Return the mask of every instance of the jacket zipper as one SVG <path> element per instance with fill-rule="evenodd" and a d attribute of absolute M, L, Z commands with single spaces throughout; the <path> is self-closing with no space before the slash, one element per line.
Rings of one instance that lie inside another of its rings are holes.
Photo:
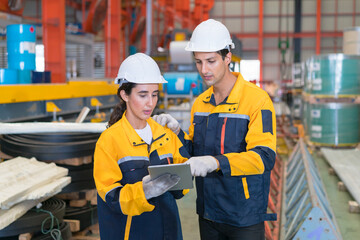
<path fill-rule="evenodd" d="M 221 154 L 224 154 L 224 146 L 225 136 L 225 132 L 226 126 L 227 118 L 228 117 L 224 118 L 224 120 L 221 132 Z"/>

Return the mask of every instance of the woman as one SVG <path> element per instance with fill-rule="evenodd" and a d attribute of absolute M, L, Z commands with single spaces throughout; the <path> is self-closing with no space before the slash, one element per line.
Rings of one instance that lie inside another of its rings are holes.
<path fill-rule="evenodd" d="M 128 239 L 182 239 L 179 215 L 175 199 L 181 198 L 189 190 L 177 191 L 167 191 L 179 181 L 179 176 L 167 174 L 153 180 L 149 179 L 147 167 L 153 165 L 180 163 L 185 162 L 189 156 L 179 139 L 171 130 L 158 124 L 150 117 L 157 103 L 159 91 L 159 83 L 166 83 L 155 61 L 145 54 L 138 53 L 125 59 L 121 65 L 115 82 L 120 84 L 117 94 L 121 101 L 116 107 L 110 118 L 107 129 L 101 135 L 96 145 L 94 160 L 94 177 L 98 194 L 98 211 L 101 240 Z"/>

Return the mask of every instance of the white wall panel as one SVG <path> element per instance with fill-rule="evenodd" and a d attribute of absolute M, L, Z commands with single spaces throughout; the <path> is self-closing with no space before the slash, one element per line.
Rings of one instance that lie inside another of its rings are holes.
<path fill-rule="evenodd" d="M 334 31 L 335 29 L 334 30 L 335 22 L 335 18 L 331 16 L 323 16 L 321 19 L 321 30 L 327 32 Z"/>
<path fill-rule="evenodd" d="M 271 14 L 275 15 L 279 14 L 280 10 L 279 12 L 280 8 L 279 10 L 280 2 L 277 0 L 275 1 L 273 0 L 269 1 L 264 1 L 264 12 L 266 12 L 266 14 Z M 282 5 L 282 9 L 285 9 L 284 8 L 283 3 Z M 285 10 L 281 10 L 283 11 Z"/>
<path fill-rule="evenodd" d="M 311 13 L 316 14 L 316 2 L 318 1 L 314 0 L 303 0 L 302 3 L 302 13 Z"/>
<path fill-rule="evenodd" d="M 337 29 L 338 27 L 339 31 L 343 31 L 345 29 L 349 27 L 352 27 L 353 21 L 353 17 L 351 16 L 340 16 L 342 17 L 338 17 L 338 24 Z M 360 16 L 358 16 L 357 19 L 357 25 L 355 26 L 359 26 L 360 24 Z M 360 1 L 359 3 L 359 7 L 360 9 Z M 358 10 L 358 11 L 359 12 L 360 10 Z"/>

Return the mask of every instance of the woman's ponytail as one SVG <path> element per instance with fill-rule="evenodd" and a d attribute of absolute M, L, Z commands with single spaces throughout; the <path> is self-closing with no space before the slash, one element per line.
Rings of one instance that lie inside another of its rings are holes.
<path fill-rule="evenodd" d="M 132 87 L 133 89 L 136 85 L 137 84 L 133 83 L 127 82 L 129 83 L 124 83 L 118 88 L 117 95 L 120 101 L 115 107 L 110 117 L 110 119 L 108 123 L 107 128 L 111 126 L 121 119 L 126 109 L 126 102 L 121 98 L 120 91 L 123 90 L 125 91 L 126 95 L 130 95 L 131 93 Z"/>

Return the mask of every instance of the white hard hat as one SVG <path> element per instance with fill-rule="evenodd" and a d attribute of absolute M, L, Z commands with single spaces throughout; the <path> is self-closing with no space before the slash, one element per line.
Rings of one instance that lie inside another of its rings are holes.
<path fill-rule="evenodd" d="M 122 85 L 122 83 L 129 82 L 142 84 L 161 83 L 168 83 L 163 77 L 160 72 L 160 70 L 156 62 L 152 58 L 145 54 L 141 53 L 137 53 L 130 56 L 125 59 L 122 63 L 119 68 L 117 77 L 115 79 L 114 83 Z"/>
<path fill-rule="evenodd" d="M 195 28 L 193 32 L 190 40 L 188 44 L 185 49 L 186 51 L 199 52 L 215 52 L 229 47 L 230 45 L 232 49 L 236 47 L 235 46 L 232 40 L 229 32 L 225 25 L 220 22 L 213 19 L 209 19 L 202 22 Z"/>

